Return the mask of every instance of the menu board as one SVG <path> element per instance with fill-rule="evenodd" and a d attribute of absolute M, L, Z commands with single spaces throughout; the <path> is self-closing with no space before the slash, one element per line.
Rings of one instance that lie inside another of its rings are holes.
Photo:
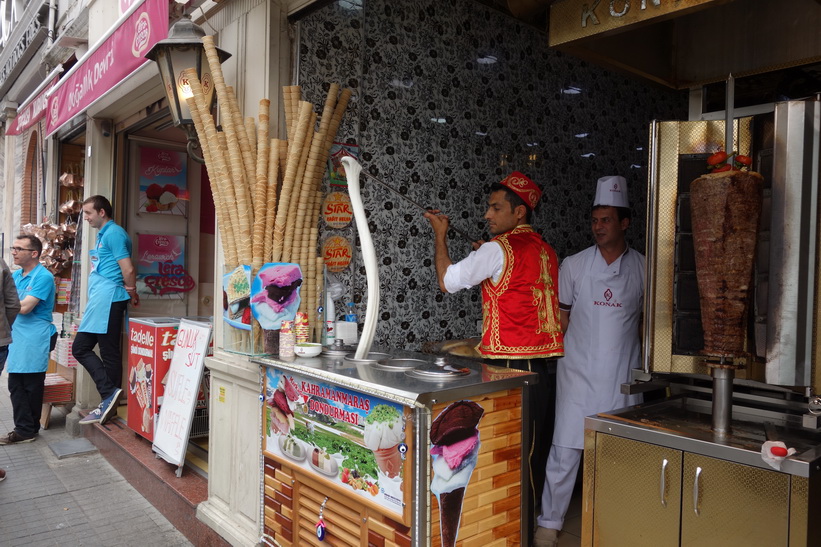
<path fill-rule="evenodd" d="M 204 360 L 208 350 L 211 332 L 210 324 L 181 319 L 174 347 L 174 351 L 165 383 L 164 397 L 157 422 L 152 449 L 168 462 L 181 466 L 184 461 L 194 413 L 197 402 L 204 366 Z"/>
<path fill-rule="evenodd" d="M 262 422 L 266 453 L 323 481 L 334 489 L 379 509 L 400 521 L 405 521 L 405 508 L 410 506 L 410 451 L 407 443 L 411 429 L 408 409 L 402 405 L 308 377 L 267 367 Z"/>

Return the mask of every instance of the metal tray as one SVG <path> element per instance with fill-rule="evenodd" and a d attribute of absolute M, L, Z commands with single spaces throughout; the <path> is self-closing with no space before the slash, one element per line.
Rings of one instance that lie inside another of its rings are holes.
<path fill-rule="evenodd" d="M 381 370 L 398 371 L 406 371 L 413 370 L 420 367 L 427 366 L 431 363 L 425 360 L 410 358 L 391 358 L 393 359 L 381 360 L 372 366 Z"/>
<path fill-rule="evenodd" d="M 448 381 L 463 378 L 471 374 L 471 370 L 467 368 L 456 368 L 448 365 L 443 367 L 430 364 L 426 366 L 413 369 L 405 372 L 406 375 L 430 381 Z"/>
<path fill-rule="evenodd" d="M 360 359 L 355 359 L 355 353 L 350 353 L 344 357 L 344 361 L 358 364 L 365 363 L 375 363 L 379 361 L 386 360 L 390 359 L 392 357 L 390 354 L 378 352 L 369 352 L 364 358 Z"/>

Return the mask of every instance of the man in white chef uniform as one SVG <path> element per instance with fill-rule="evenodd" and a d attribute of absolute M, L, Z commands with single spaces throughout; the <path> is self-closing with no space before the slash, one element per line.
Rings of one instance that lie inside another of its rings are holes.
<path fill-rule="evenodd" d="M 547 463 L 540 515 L 537 519 L 538 528 L 534 540 L 534 547 L 556 547 L 573 491 L 583 450 L 584 416 L 641 403 L 641 396 L 628 396 L 620 394 L 620 384 L 630 381 L 630 370 L 639 367 L 641 351 L 639 333 L 644 291 L 645 256 L 627 246 L 625 237 L 631 218 L 627 195 L 626 180 L 620 176 L 608 176 L 599 179 L 592 210 L 591 225 L 596 244 L 564 260 L 559 271 L 559 304 L 562 327 L 565 331 L 565 356 L 557 362 L 557 389 L 554 437 Z"/>

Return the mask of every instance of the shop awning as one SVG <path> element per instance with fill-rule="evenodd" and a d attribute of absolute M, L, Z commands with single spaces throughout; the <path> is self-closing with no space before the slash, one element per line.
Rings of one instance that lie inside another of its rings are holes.
<path fill-rule="evenodd" d="M 10 122 L 5 134 L 10 136 L 19 135 L 37 123 L 45 116 L 48 94 L 51 88 L 57 83 L 59 74 L 63 71 L 63 67 L 58 65 L 46 78 L 40 86 L 18 107 L 16 117 Z"/>
<path fill-rule="evenodd" d="M 89 51 L 48 93 L 48 111 L 46 136 L 50 136 L 71 119 L 83 112 L 117 86 L 148 61 L 143 55 L 156 43 L 168 36 L 169 6 L 168 0 L 145 0 L 136 2 L 123 16 L 107 35 L 96 43 Z"/>

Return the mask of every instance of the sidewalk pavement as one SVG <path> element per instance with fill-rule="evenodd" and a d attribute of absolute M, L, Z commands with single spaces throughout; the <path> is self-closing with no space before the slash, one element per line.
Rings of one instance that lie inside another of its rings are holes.
<path fill-rule="evenodd" d="M 75 546 L 181 546 L 193 545 L 109 464 L 99 452 L 58 459 L 51 447 L 52 443 L 72 439 L 65 430 L 65 417 L 60 409 L 53 409 L 49 430 L 42 430 L 35 442 L 0 446 L 0 468 L 5 469 L 8 477 L 0 483 L 0 545 Z M 13 430 L 12 409 L 7 386 L 8 371 L 4 371 L 0 379 L 0 436 Z"/>

